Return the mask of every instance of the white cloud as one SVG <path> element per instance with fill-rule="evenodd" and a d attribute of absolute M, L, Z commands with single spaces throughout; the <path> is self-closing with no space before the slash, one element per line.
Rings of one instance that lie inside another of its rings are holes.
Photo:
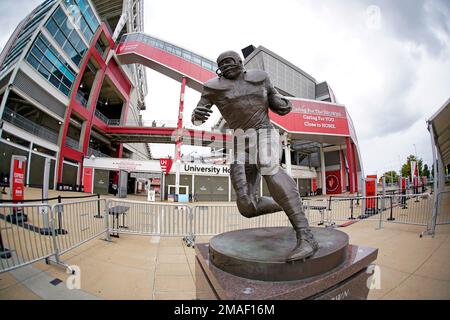
<path fill-rule="evenodd" d="M 425 121 L 449 97 L 450 69 L 448 24 L 441 17 L 448 15 L 448 2 L 418 1 L 413 9 L 411 2 L 371 1 L 362 2 L 354 1 L 307 1 L 283 1 L 283 5 L 268 1 L 227 1 L 225 6 L 223 2 L 199 1 L 194 2 L 178 1 L 146 2 L 146 32 L 188 48 L 213 59 L 223 51 L 231 49 L 238 51 L 249 44 L 265 46 L 309 73 L 319 81 L 327 80 L 333 88 L 340 102 L 346 105 L 354 121 L 361 146 L 364 165 L 368 173 L 376 171 L 380 173 L 392 163 L 392 169 L 399 169 L 398 156 L 404 161 L 407 155 L 414 153 L 415 142 L 418 156 L 431 163 L 430 143 Z M 379 6 L 381 15 L 377 26 L 371 28 L 367 8 L 372 4 Z M 198 98 L 194 93 L 186 101 L 186 116 L 194 108 Z M 161 93 L 178 97 L 178 90 Z M 161 113 L 150 106 L 147 114 Z M 167 109 L 173 108 L 176 112 L 177 104 L 172 103 Z M 410 32 L 407 28 L 414 28 L 416 32 Z M 214 118 L 219 116 L 215 110 Z"/>

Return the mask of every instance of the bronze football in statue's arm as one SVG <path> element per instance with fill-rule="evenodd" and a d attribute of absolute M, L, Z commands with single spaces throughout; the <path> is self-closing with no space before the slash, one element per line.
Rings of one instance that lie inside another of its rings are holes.
<path fill-rule="evenodd" d="M 280 94 L 278 93 L 274 93 L 269 95 L 269 108 L 274 112 L 279 115 L 284 116 L 288 114 L 292 111 L 292 105 L 290 101 Z"/>

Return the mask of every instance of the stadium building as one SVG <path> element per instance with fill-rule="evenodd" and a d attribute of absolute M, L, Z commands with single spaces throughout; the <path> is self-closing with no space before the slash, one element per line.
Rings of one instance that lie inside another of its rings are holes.
<path fill-rule="evenodd" d="M 190 115 L 183 115 L 185 86 L 201 92 L 203 83 L 216 76 L 217 65 L 214 61 L 188 49 L 143 33 L 143 0 L 63 0 L 48 0 L 41 4 L 19 24 L 3 50 L 0 59 L 0 114 L 2 121 L 0 144 L 0 174 L 8 177 L 11 155 L 24 155 L 28 157 L 26 183 L 30 186 L 42 186 L 44 158 L 51 158 L 51 186 L 64 189 L 81 189 L 87 192 L 103 193 L 113 192 L 111 185 L 118 185 L 120 195 L 145 193 L 145 185 L 154 187 L 164 200 L 171 198 L 178 186 L 190 201 L 231 201 L 235 199 L 229 176 L 229 168 L 221 162 L 229 151 L 223 148 L 227 139 L 225 122 L 221 119 L 213 129 L 193 128 L 189 123 Z M 247 69 L 261 69 L 268 72 L 276 88 L 291 99 L 294 106 L 293 112 L 283 118 L 271 113 L 272 122 L 279 128 L 282 135 L 284 151 L 283 162 L 287 171 L 296 179 L 301 195 L 308 195 L 312 193 L 333 194 L 358 191 L 363 174 L 356 134 L 350 117 L 345 106 L 338 104 L 332 90 L 326 82 L 319 83 L 310 75 L 266 48 L 250 46 L 242 50 Z M 181 83 L 179 115 L 173 124 L 161 125 L 155 121 L 150 124 L 142 122 L 140 111 L 147 109 L 144 100 L 147 93 L 146 66 Z M 162 175 L 159 159 L 152 158 L 148 143 L 176 143 L 175 165 L 167 176 Z M 212 148 L 211 156 L 200 160 L 181 156 L 181 144 L 201 145 Z M 263 181 L 260 188 L 261 194 L 269 194 Z"/>
<path fill-rule="evenodd" d="M 0 112 L 2 123 L 0 146 L 1 175 L 9 177 L 10 158 L 12 154 L 25 155 L 28 159 L 26 183 L 31 186 L 42 186 L 44 158 L 51 158 L 51 185 L 63 184 L 72 189 L 82 184 L 83 159 L 90 156 L 147 159 L 151 157 L 147 144 L 114 143 L 104 135 L 105 128 L 112 119 L 120 124 L 140 125 L 140 110 L 145 109 L 144 99 L 147 93 L 145 70 L 142 66 L 120 66 L 114 53 L 115 41 L 122 33 L 142 31 L 142 0 L 127 1 L 129 8 L 123 8 L 124 1 L 49 0 L 42 3 L 19 24 L 4 48 L 0 58 Z M 109 181 L 117 180 L 117 175 L 98 171 L 103 176 L 105 189 Z M 128 19 L 121 19 L 124 12 Z M 115 28 L 120 34 L 112 34 Z"/>

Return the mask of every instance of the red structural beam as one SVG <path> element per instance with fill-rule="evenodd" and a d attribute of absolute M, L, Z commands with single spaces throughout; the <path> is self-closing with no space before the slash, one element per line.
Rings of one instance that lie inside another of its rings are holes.
<path fill-rule="evenodd" d="M 350 193 L 354 193 L 354 168 L 352 152 L 351 141 L 349 137 L 347 137 L 346 140 L 346 148 L 347 160 L 349 164 L 349 183 Z"/>
<path fill-rule="evenodd" d="M 186 77 L 183 77 L 181 87 L 180 97 L 178 118 L 177 129 L 180 130 L 183 128 L 183 119 L 184 103 L 186 84 Z M 176 141 L 176 149 L 175 160 L 180 162 L 181 158 L 181 154 L 182 138 L 181 136 L 177 136 Z"/>
<path fill-rule="evenodd" d="M 188 79 L 188 86 L 197 91 L 201 91 L 202 89 L 203 83 L 217 76 L 215 73 L 196 64 L 186 60 L 176 55 L 152 46 L 149 44 L 136 41 L 126 41 L 119 44 L 116 50 L 117 56 L 121 63 L 126 64 L 140 63 L 180 82 L 181 82 L 184 76 Z"/>
<path fill-rule="evenodd" d="M 359 191 L 358 184 L 357 167 L 356 154 L 356 147 L 354 143 L 352 143 L 352 153 L 354 169 L 354 188 L 355 192 L 357 192 Z"/>

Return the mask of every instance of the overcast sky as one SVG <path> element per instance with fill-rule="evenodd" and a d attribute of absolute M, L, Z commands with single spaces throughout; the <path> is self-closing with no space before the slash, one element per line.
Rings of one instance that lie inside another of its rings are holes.
<path fill-rule="evenodd" d="M 222 51 L 231 50 L 239 51 L 250 44 L 257 46 L 262 45 L 280 55 L 313 76 L 317 81 L 328 81 L 340 102 L 347 107 L 356 127 L 366 174 L 380 174 L 390 169 L 398 170 L 408 155 L 415 153 L 414 143 L 418 154 L 427 164 L 432 162 L 429 133 L 426 128 L 426 121 L 450 96 L 450 2 L 446 0 L 352 0 L 340 1 L 336 0 L 320 1 L 308 0 L 256 1 L 193 1 L 173 0 L 155 1 L 145 0 L 145 32 L 191 50 L 214 60 Z M 176 119 L 180 89 L 179 84 L 148 69 L 149 94 L 147 98 L 147 110 L 144 114 L 144 119 Z M 0 28 L 4 31 L 0 36 L 0 47 L 4 44 L 16 25 L 39 1 L 28 0 L 19 2 L 0 0 Z M 190 117 L 199 97 L 198 93 L 188 89 L 186 96 L 186 117 Z M 154 156 L 165 156 L 174 151 L 170 148 L 151 145 Z M 211 126 L 220 115 L 215 107 L 215 113 L 205 126 Z"/>

